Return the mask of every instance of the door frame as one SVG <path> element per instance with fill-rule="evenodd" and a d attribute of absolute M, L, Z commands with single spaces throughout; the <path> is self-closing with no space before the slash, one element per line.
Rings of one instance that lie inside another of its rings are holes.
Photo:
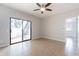
<path fill-rule="evenodd" d="M 9 26 L 10 39 L 10 45 L 19 43 L 27 41 L 32 40 L 32 21 L 28 20 L 20 19 L 21 18 L 10 17 Z M 17 42 L 13 43 L 11 43 L 11 18 L 19 20 L 22 20 L 22 41 Z M 26 40 L 23 40 L 23 20 L 26 21 L 30 22 L 30 39 Z"/>

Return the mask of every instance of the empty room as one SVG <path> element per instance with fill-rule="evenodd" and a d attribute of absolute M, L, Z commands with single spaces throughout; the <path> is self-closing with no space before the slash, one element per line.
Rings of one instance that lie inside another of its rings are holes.
<path fill-rule="evenodd" d="M 78 56 L 79 54 L 79 3 L 0 3 L 0 56 Z"/>

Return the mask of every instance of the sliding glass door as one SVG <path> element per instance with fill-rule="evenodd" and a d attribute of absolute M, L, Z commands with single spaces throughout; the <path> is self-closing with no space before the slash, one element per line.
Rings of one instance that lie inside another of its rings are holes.
<path fill-rule="evenodd" d="M 14 43 L 22 41 L 22 20 L 17 20 L 12 18 L 11 21 L 11 43 Z"/>
<path fill-rule="evenodd" d="M 30 27 L 31 29 L 30 22 L 28 21 L 23 21 L 23 40 L 27 40 L 30 39 L 30 34 L 31 36 L 30 32 L 31 34 L 30 29 L 31 31 Z"/>
<path fill-rule="evenodd" d="M 11 17 L 11 22 L 10 23 L 11 27 L 9 28 L 11 28 L 10 32 L 11 36 L 10 42 L 11 44 L 21 42 L 26 40 L 30 40 L 31 38 L 31 22 L 29 21 L 24 21 L 20 19 L 12 18 Z"/>

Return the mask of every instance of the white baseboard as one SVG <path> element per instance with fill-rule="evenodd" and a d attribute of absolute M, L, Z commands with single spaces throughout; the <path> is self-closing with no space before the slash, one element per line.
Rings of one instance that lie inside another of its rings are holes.
<path fill-rule="evenodd" d="M 61 42 L 65 42 L 64 38 L 63 40 L 55 38 L 52 38 L 54 39 L 50 39 L 53 40 L 60 41 Z"/>
<path fill-rule="evenodd" d="M 11 45 L 9 44 L 2 44 L 1 43 L 0 48 L 5 47 Z"/>
<path fill-rule="evenodd" d="M 36 38 L 32 38 L 32 40 L 39 39 L 40 37 Z"/>
<path fill-rule="evenodd" d="M 65 43 L 65 39 L 61 40 L 62 39 L 52 38 L 53 39 L 49 38 L 45 38 L 47 39 L 54 40 L 58 41 L 63 42 Z"/>

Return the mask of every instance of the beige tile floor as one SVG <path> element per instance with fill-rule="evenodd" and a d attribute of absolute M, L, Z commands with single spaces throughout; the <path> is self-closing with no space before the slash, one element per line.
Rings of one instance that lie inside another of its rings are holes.
<path fill-rule="evenodd" d="M 32 40 L 21 43 L 11 45 L 7 47 L 1 48 L 0 49 L 0 56 L 67 56 L 67 55 L 72 56 L 75 55 L 73 56 L 78 55 L 79 55 L 78 53 L 78 49 L 75 49 L 77 48 L 72 46 L 72 49 L 70 46 L 70 48 L 65 46 L 66 44 L 58 41 L 45 39 L 38 39 L 36 40 Z"/>

